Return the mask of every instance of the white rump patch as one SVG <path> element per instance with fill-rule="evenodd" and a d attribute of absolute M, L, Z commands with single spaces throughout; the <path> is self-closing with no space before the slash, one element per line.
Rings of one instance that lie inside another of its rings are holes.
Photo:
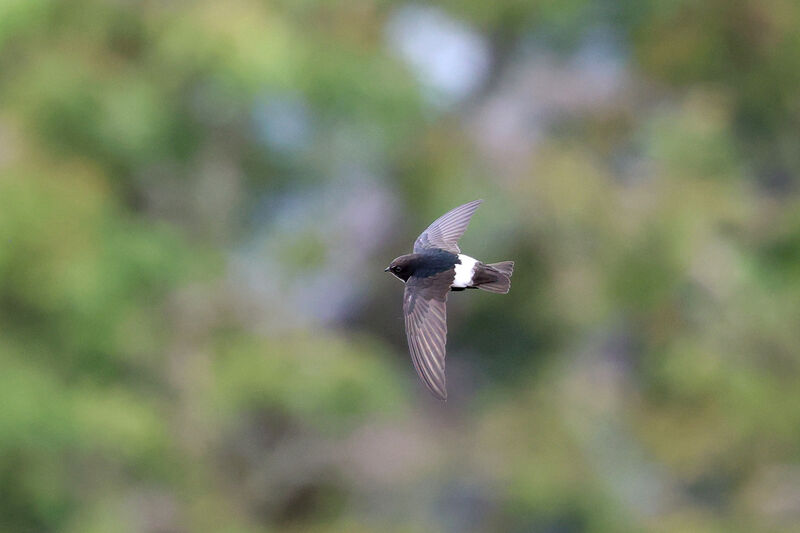
<path fill-rule="evenodd" d="M 459 254 L 458 257 L 461 263 L 455 265 L 455 277 L 451 287 L 461 288 L 465 288 L 471 285 L 474 273 L 474 270 L 477 260 L 464 254 Z"/>

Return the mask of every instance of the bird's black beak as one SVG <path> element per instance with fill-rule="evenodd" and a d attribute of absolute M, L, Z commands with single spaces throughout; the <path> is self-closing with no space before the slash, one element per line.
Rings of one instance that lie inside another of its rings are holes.
<path fill-rule="evenodd" d="M 390 268 L 391 267 L 386 267 L 388 268 L 385 268 L 384 272 L 389 272 Z"/>

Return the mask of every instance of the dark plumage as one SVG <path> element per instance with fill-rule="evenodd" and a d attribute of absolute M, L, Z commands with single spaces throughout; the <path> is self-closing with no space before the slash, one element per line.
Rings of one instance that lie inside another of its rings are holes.
<path fill-rule="evenodd" d="M 445 401 L 447 396 L 445 374 L 445 349 L 447 332 L 446 317 L 446 303 L 448 292 L 477 288 L 496 293 L 507 293 L 510 288 L 510 281 L 514 265 L 513 261 L 490 264 L 485 264 L 461 253 L 457 241 L 464 233 L 474 212 L 482 201 L 476 200 L 453 209 L 432 223 L 415 241 L 413 253 L 397 257 L 386 270 L 405 282 L 404 305 L 405 324 L 410 353 L 417 373 L 434 396 Z"/>

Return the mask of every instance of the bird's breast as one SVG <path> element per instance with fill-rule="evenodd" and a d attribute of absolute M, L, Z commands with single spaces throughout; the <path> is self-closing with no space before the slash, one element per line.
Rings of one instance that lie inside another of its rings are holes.
<path fill-rule="evenodd" d="M 478 262 L 477 260 L 464 254 L 459 254 L 458 256 L 460 263 L 455 264 L 455 276 L 451 287 L 461 288 L 465 288 L 471 285 L 474 273 L 475 266 Z"/>

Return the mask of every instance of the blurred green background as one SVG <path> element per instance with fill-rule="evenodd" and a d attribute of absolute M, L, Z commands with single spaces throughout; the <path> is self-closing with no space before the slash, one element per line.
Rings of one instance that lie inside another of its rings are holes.
<path fill-rule="evenodd" d="M 0 529 L 11 532 L 625 532 L 800 531 L 800 4 L 794 0 L 588 0 L 424 3 L 350 1 L 0 0 Z M 463 250 L 485 261 L 517 260 L 513 288 L 506 297 L 476 291 L 451 295 L 449 308 L 448 404 L 440 404 L 420 385 L 407 354 L 401 313 L 402 285 L 382 271 L 437 215 L 475 198 L 486 199 L 461 243 Z"/>

